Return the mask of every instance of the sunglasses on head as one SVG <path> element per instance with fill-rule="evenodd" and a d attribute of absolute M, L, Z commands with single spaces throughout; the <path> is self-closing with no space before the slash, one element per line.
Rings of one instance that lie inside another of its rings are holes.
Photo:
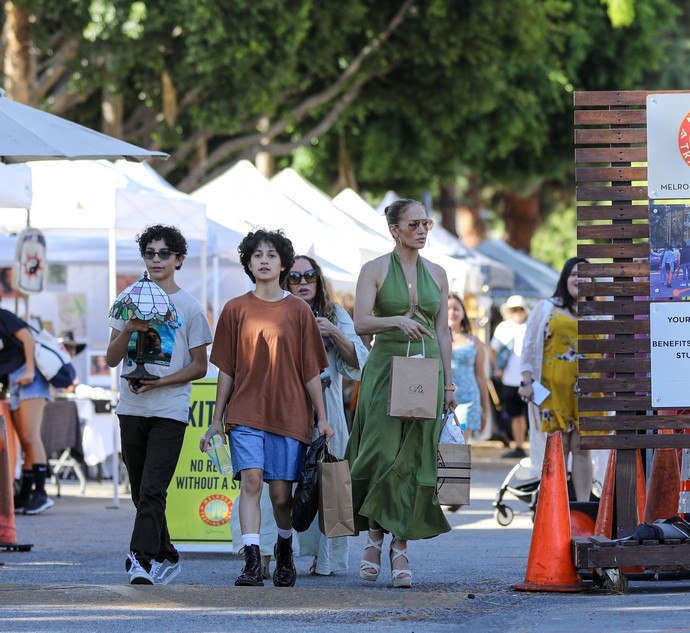
<path fill-rule="evenodd" d="M 318 278 L 318 274 L 315 269 L 311 269 L 302 273 L 295 271 L 289 272 L 287 276 L 287 280 L 289 285 L 296 285 L 300 284 L 303 278 L 308 283 L 312 283 L 316 282 Z"/>
<path fill-rule="evenodd" d="M 411 232 L 416 231 L 419 227 L 421 223 L 425 230 L 430 231 L 434 226 L 434 221 L 431 219 L 418 219 L 414 220 L 410 220 L 406 222 L 395 225 L 401 228 L 404 228 Z"/>
<path fill-rule="evenodd" d="M 151 249 L 146 249 L 143 254 L 143 258 L 150 261 L 154 259 L 157 254 L 161 261 L 167 261 L 172 255 L 176 255 L 179 253 L 169 250 L 171 249 L 162 249 L 158 251 Z"/>

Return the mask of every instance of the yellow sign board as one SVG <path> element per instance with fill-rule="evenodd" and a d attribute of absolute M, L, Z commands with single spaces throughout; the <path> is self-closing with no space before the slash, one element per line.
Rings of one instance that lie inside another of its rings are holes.
<path fill-rule="evenodd" d="M 177 549 L 183 551 L 232 552 L 230 520 L 234 502 L 239 492 L 239 482 L 232 479 L 232 474 L 224 476 L 219 473 L 208 457 L 199 451 L 199 439 L 211 423 L 216 395 L 217 381 L 204 379 L 193 383 L 190 404 L 189 423 L 175 473 L 168 490 L 166 518 L 171 539 Z"/>

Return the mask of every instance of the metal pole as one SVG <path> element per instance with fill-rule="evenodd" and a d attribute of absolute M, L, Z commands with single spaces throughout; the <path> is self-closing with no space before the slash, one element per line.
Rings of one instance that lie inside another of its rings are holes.
<path fill-rule="evenodd" d="M 117 296 L 116 273 L 116 231 L 114 227 L 108 228 L 108 241 L 109 263 L 108 273 L 109 279 L 109 305 L 113 304 Z M 119 509 L 119 453 L 117 449 L 118 431 L 117 417 L 113 413 L 113 426 L 112 430 L 113 436 L 112 470 L 113 490 L 113 501 L 112 505 L 107 507 L 114 509 Z M 110 368 L 111 386 L 111 407 L 115 406 L 117 401 L 118 379 L 117 368 Z"/>

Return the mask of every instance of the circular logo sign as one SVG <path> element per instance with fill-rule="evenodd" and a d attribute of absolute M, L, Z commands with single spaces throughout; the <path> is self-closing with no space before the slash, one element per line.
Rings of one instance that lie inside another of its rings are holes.
<path fill-rule="evenodd" d="M 232 506 L 232 501 L 226 496 L 219 494 L 214 494 L 204 499 L 199 507 L 199 514 L 202 521 L 208 525 L 213 526 L 222 526 L 230 521 Z"/>
<path fill-rule="evenodd" d="M 683 117 L 678 134 L 678 146 L 681 156 L 686 164 L 690 167 L 690 111 Z"/>

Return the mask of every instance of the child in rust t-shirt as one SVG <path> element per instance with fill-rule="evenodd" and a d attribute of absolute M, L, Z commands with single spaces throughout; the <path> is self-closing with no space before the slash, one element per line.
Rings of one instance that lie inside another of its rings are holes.
<path fill-rule="evenodd" d="M 302 300 L 289 293 L 279 301 L 264 301 L 250 292 L 228 302 L 221 313 L 217 326 L 210 360 L 223 372 L 233 377 L 233 389 L 227 409 L 227 424 L 247 426 L 296 439 L 305 444 L 311 444 L 314 424 L 312 404 L 305 388 L 306 382 L 318 375 L 328 363 L 320 332 L 309 306 Z"/>
<path fill-rule="evenodd" d="M 201 451 L 207 450 L 211 435 L 228 433 L 235 479 L 240 479 L 239 507 L 245 565 L 235 585 L 263 586 L 259 531 L 261 521 L 260 500 L 264 480 L 268 482 L 271 501 L 278 531 L 275 549 L 276 563 L 273 579 L 274 586 L 294 586 L 296 573 L 292 552 L 292 484 L 299 478 L 307 448 L 312 439 L 315 414 L 319 433 L 330 439 L 334 433 L 326 418 L 320 379 L 320 372 L 329 365 L 316 320 L 305 302 L 281 288 L 280 283 L 294 263 L 294 251 L 291 243 L 282 232 L 259 229 L 246 235 L 238 248 L 241 263 L 257 289 L 226 303 L 218 322 L 210 359 L 219 369 L 217 394 L 211 427 L 200 441 Z"/>

